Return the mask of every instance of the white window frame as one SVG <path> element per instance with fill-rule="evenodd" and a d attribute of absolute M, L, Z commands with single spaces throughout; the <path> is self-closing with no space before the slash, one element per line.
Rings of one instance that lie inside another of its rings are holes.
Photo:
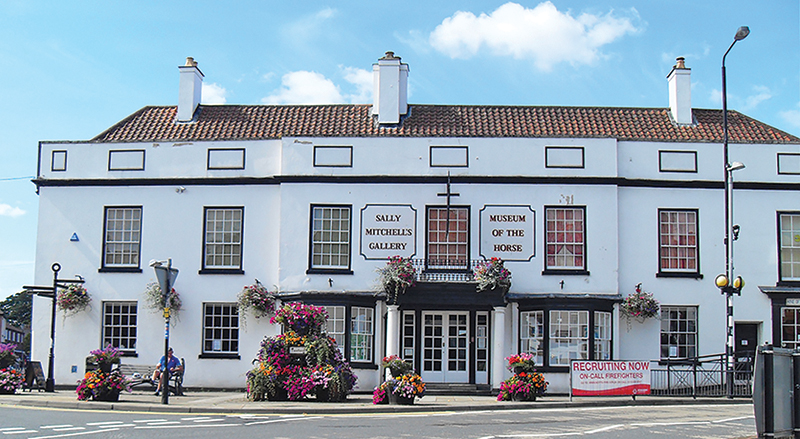
<path fill-rule="evenodd" d="M 696 209 L 658 209 L 659 237 L 659 273 L 699 273 L 699 238 L 698 234 L 699 226 L 698 219 L 699 215 Z"/>
<path fill-rule="evenodd" d="M 240 270 L 242 266 L 244 222 L 244 207 L 204 207 L 203 269 L 231 269 Z"/>
<path fill-rule="evenodd" d="M 800 235 L 800 213 L 792 212 L 778 212 L 779 248 L 779 265 L 780 281 L 791 282 L 795 282 L 800 281 L 800 241 L 798 238 Z"/>
<path fill-rule="evenodd" d="M 140 268 L 142 218 L 143 210 L 141 206 L 105 206 L 104 218 L 103 253 L 102 267 L 111 269 L 120 268 Z"/>
<path fill-rule="evenodd" d="M 533 354 L 536 365 L 541 366 L 544 364 L 545 347 L 544 341 L 545 335 L 544 310 L 535 310 L 533 311 L 524 311 L 520 312 L 520 340 L 521 344 L 520 351 Z"/>
<path fill-rule="evenodd" d="M 324 307 L 328 313 L 328 318 L 326 322 L 326 334 L 337 342 L 337 347 L 344 357 L 345 352 L 346 330 L 346 306 L 324 306 Z"/>
<path fill-rule="evenodd" d="M 351 261 L 352 205 L 311 205 L 311 231 L 309 258 L 309 269 L 336 270 L 349 270 Z"/>
<path fill-rule="evenodd" d="M 374 308 L 351 306 L 350 357 L 350 362 L 373 362 L 374 338 Z"/>
<path fill-rule="evenodd" d="M 550 337 L 549 344 L 549 366 L 569 366 L 572 359 L 581 360 L 589 360 L 589 310 L 549 310 L 549 333 Z"/>
<path fill-rule="evenodd" d="M 685 358 L 697 357 L 698 353 L 698 306 L 684 306 L 662 305 L 661 310 L 660 353 L 662 359 Z"/>
<path fill-rule="evenodd" d="M 237 303 L 213 302 L 203 302 L 202 341 L 202 354 L 238 354 L 240 341 L 240 321 Z M 212 312 L 208 312 L 210 308 Z"/>
<path fill-rule="evenodd" d="M 792 349 L 800 347 L 800 307 L 784 306 L 781 309 L 780 320 L 781 318 L 781 347 Z M 788 323 L 786 313 L 790 312 L 792 317 L 792 321 Z"/>
<path fill-rule="evenodd" d="M 603 311 L 594 311 L 594 351 L 593 355 L 595 360 L 611 360 L 612 354 L 612 313 Z"/>
<path fill-rule="evenodd" d="M 102 311 L 102 346 L 112 345 L 124 353 L 135 353 L 137 347 L 138 325 L 138 305 L 136 301 L 104 301 Z"/>
<path fill-rule="evenodd" d="M 586 206 L 545 206 L 545 270 L 562 270 L 581 271 L 586 270 L 587 265 L 586 258 Z"/>

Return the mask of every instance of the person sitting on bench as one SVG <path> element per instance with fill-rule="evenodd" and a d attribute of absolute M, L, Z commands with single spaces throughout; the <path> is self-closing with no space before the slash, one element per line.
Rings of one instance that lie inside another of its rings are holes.
<path fill-rule="evenodd" d="M 160 395 L 161 385 L 161 372 L 166 367 L 168 368 L 170 376 L 171 376 L 182 371 L 182 367 L 180 362 L 173 354 L 173 350 L 170 346 L 168 350 L 168 359 L 162 356 L 152 375 L 152 381 L 157 384 L 157 388 L 155 392 L 156 397 Z"/>

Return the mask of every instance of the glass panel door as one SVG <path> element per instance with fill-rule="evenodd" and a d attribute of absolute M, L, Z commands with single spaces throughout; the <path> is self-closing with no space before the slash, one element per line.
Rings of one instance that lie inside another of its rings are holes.
<path fill-rule="evenodd" d="M 469 382 L 468 366 L 469 362 L 469 323 L 468 312 L 423 312 L 423 346 L 422 377 L 424 381 L 431 382 L 465 383 Z"/>

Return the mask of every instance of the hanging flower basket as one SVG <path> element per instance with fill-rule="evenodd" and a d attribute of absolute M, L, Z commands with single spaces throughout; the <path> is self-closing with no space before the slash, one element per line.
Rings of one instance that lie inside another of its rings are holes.
<path fill-rule="evenodd" d="M 150 282 L 147 286 L 144 292 L 146 307 L 157 312 L 164 311 L 164 301 L 160 286 L 157 282 Z M 171 316 L 176 316 L 182 307 L 182 302 L 180 297 L 176 290 L 173 287 L 167 299 L 167 307 Z"/>
<path fill-rule="evenodd" d="M 238 293 L 237 298 L 240 319 L 243 324 L 247 323 L 245 317 L 248 310 L 258 319 L 272 314 L 275 310 L 275 296 L 262 285 L 257 280 L 255 284 L 246 286 Z"/>
<path fill-rule="evenodd" d="M 504 261 L 499 258 L 494 257 L 489 260 L 482 261 L 478 263 L 474 270 L 474 279 L 477 283 L 477 291 L 480 292 L 494 290 L 498 289 L 504 292 L 510 288 L 511 284 L 511 274 L 509 270 L 504 267 Z"/>
<path fill-rule="evenodd" d="M 396 304 L 399 295 L 403 294 L 407 288 L 415 286 L 416 271 L 410 259 L 399 256 L 391 256 L 384 267 L 377 269 L 379 276 L 379 282 L 383 290 L 387 295 L 387 302 L 390 304 Z"/>
<path fill-rule="evenodd" d="M 659 302 L 654 298 L 653 294 L 643 291 L 640 283 L 635 288 L 635 292 L 627 296 L 620 305 L 621 312 L 628 318 L 634 318 L 642 322 L 646 319 L 658 317 L 660 306 Z"/>
<path fill-rule="evenodd" d="M 57 307 L 64 312 L 65 316 L 72 315 L 85 310 L 90 306 L 91 298 L 88 293 L 88 292 L 83 286 L 75 284 L 71 284 L 64 288 L 59 289 L 57 297 Z"/>

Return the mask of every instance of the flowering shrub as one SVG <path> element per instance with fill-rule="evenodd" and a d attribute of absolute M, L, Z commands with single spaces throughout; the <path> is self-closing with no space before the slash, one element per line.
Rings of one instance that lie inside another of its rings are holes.
<path fill-rule="evenodd" d="M 410 259 L 399 256 L 391 256 L 384 267 L 377 269 L 381 286 L 387 294 L 389 303 L 396 303 L 398 296 L 404 293 L 406 289 L 415 285 L 416 270 L 413 266 Z"/>
<path fill-rule="evenodd" d="M 13 393 L 22 386 L 24 379 L 24 375 L 20 372 L 14 369 L 7 368 L 0 370 L 0 393 Z"/>
<path fill-rule="evenodd" d="M 504 261 L 499 258 L 493 257 L 487 261 L 482 261 L 478 263 L 474 270 L 474 278 L 477 283 L 477 288 L 478 292 L 497 289 L 507 290 L 511 284 L 511 274 L 509 270 L 504 267 Z"/>
<path fill-rule="evenodd" d="M 507 363 L 507 369 L 512 372 L 519 368 L 523 371 L 527 372 L 531 372 L 535 371 L 535 359 L 531 353 L 521 353 L 506 357 Z"/>
<path fill-rule="evenodd" d="M 532 400 L 541 395 L 546 391 L 548 384 L 541 373 L 535 372 L 521 372 L 502 382 L 497 399 L 499 401 L 524 400 Z"/>
<path fill-rule="evenodd" d="M 123 391 L 131 392 L 130 381 L 122 373 L 117 370 L 109 372 L 103 372 L 99 370 L 88 371 L 80 383 L 76 390 L 78 396 L 78 400 L 82 400 L 95 399 L 103 393 L 118 392 Z"/>
<path fill-rule="evenodd" d="M 659 303 L 654 297 L 652 293 L 644 292 L 641 287 L 641 283 L 635 286 L 635 292 L 625 297 L 620 307 L 621 312 L 627 316 L 643 320 L 649 318 L 657 317 L 659 312 L 660 307 Z"/>
<path fill-rule="evenodd" d="M 57 306 L 60 310 L 64 311 L 65 315 L 71 315 L 84 310 L 90 305 L 91 299 L 87 291 L 82 285 L 71 284 L 64 288 L 60 289 L 57 296 Z"/>
<path fill-rule="evenodd" d="M 0 343 L 0 365 L 5 364 L 11 365 L 16 359 L 16 355 L 14 350 L 16 349 L 17 345 L 9 343 Z"/>
<path fill-rule="evenodd" d="M 425 392 L 426 386 L 422 380 L 421 376 L 415 373 L 407 373 L 401 376 L 392 378 L 384 382 L 373 390 L 373 404 L 384 404 L 390 393 L 402 398 L 413 399 L 416 397 L 422 398 Z"/>
<path fill-rule="evenodd" d="M 238 293 L 237 297 L 240 319 L 244 324 L 246 311 L 250 311 L 258 319 L 271 314 L 275 311 L 275 298 L 265 287 L 258 282 L 255 284 L 246 286 Z"/>
<path fill-rule="evenodd" d="M 315 394 L 320 398 L 320 394 L 324 392 L 329 401 L 345 399 L 355 386 L 357 379 L 348 362 L 343 357 L 334 340 L 323 333 L 323 328 L 328 315 L 324 308 L 298 303 L 289 303 L 280 308 L 270 322 L 282 324 L 286 330 L 284 334 L 264 338 L 256 359 L 256 366 L 247 373 L 247 387 L 248 397 L 253 400 L 270 399 L 279 399 L 300 400 Z M 304 347 L 304 354 L 289 354 L 292 347 Z"/>
<path fill-rule="evenodd" d="M 145 301 L 148 308 L 154 311 L 163 311 L 164 307 L 164 301 L 160 286 L 157 282 L 152 282 L 147 285 L 144 293 L 145 295 Z M 174 288 L 172 288 L 167 300 L 167 307 L 171 314 L 176 314 L 181 310 L 182 302 L 179 295 Z"/>
<path fill-rule="evenodd" d="M 412 365 L 396 355 L 390 355 L 382 359 L 382 367 L 386 368 L 390 370 L 393 377 L 398 377 L 407 373 L 412 370 Z"/>
<path fill-rule="evenodd" d="M 115 364 L 119 363 L 122 355 L 121 351 L 115 347 L 109 344 L 104 348 L 90 351 L 90 361 L 93 363 L 100 363 Z"/>
<path fill-rule="evenodd" d="M 282 325 L 287 329 L 302 334 L 311 333 L 319 335 L 328 317 L 328 314 L 324 307 L 320 307 L 296 302 L 286 304 L 280 308 L 270 320 L 273 324 L 277 323 Z"/>

